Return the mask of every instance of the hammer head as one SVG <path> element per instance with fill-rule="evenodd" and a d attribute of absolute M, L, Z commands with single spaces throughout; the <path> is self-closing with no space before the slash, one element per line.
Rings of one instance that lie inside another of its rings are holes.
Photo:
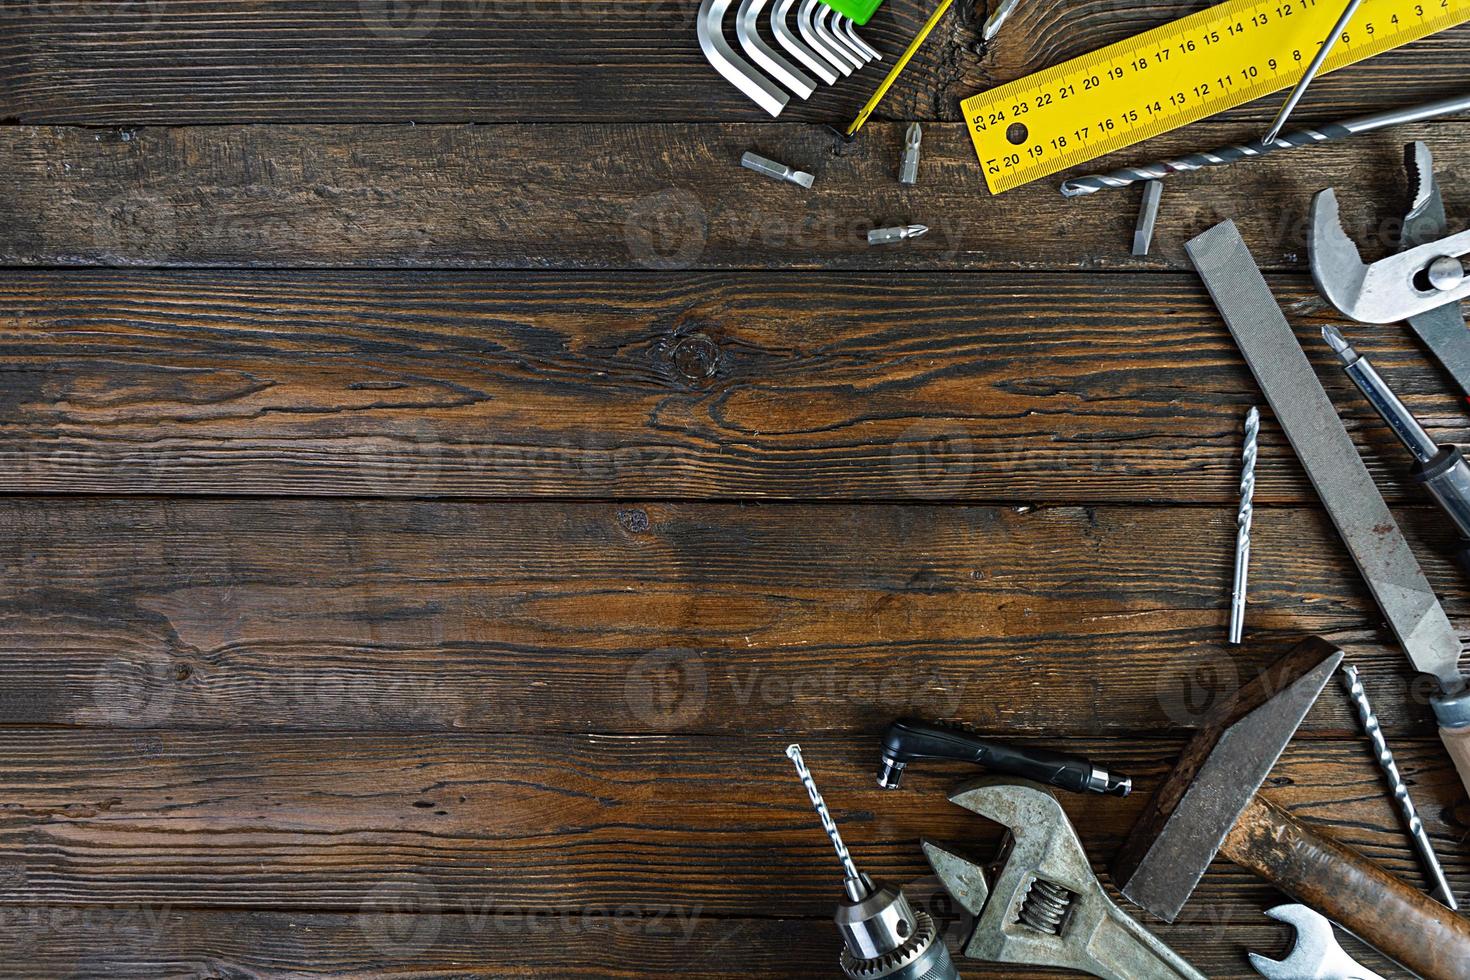
<path fill-rule="evenodd" d="M 1298 645 L 1293 651 L 1213 711 L 1143 813 L 1110 871 L 1124 897 L 1165 921 L 1174 921 L 1228 834 L 1265 779 L 1341 661 L 1343 653 L 1321 638 L 1311 638 Z"/>

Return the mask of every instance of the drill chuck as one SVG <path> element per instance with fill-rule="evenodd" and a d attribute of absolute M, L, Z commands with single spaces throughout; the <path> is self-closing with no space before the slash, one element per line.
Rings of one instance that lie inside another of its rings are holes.
<path fill-rule="evenodd" d="M 892 885 L 873 882 L 864 875 L 864 883 L 871 891 L 861 899 L 840 904 L 834 917 L 846 947 L 840 957 L 841 970 L 852 980 L 960 980 L 934 920 L 927 913 L 913 909 L 901 891 Z"/>

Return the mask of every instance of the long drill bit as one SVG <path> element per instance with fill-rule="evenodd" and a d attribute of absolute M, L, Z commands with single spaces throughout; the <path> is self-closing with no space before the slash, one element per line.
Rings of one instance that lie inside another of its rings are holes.
<path fill-rule="evenodd" d="M 793 763 L 800 779 L 806 789 L 824 830 L 831 840 L 843 869 L 845 890 L 852 901 L 861 901 L 869 892 L 866 882 L 858 870 L 844 842 L 826 803 L 816 786 L 810 771 L 804 762 L 799 744 L 792 743 L 785 752 Z"/>
<path fill-rule="evenodd" d="M 1142 181 L 1162 179 L 1180 173 L 1227 165 L 1263 156 L 1276 151 L 1344 139 L 1350 136 L 1470 110 L 1470 94 L 1411 107 L 1357 118 L 1315 129 L 1305 129 L 1285 134 L 1269 144 L 1260 141 L 1223 147 L 1212 152 L 1203 152 L 1147 165 L 1123 168 L 1108 174 L 1083 176 L 1067 180 L 1061 186 L 1061 193 L 1068 198 L 1089 195 L 1105 189 L 1122 188 Z"/>
<path fill-rule="evenodd" d="M 1345 665 L 1342 669 L 1344 686 L 1355 705 L 1361 726 L 1372 743 L 1375 758 L 1388 780 L 1413 844 L 1433 885 L 1431 892 L 1434 898 L 1453 910 L 1457 910 L 1458 906 L 1410 795 L 1382 732 L 1378 718 L 1370 703 L 1355 667 Z"/>
<path fill-rule="evenodd" d="M 1228 642 L 1237 645 L 1242 643 L 1247 596 L 1247 589 L 1256 459 L 1258 453 L 1259 409 L 1253 405 L 1247 414 L 1244 427 L 1244 442 L 1239 490 L 1239 506 L 1237 516 L 1237 530 L 1234 577 L 1231 600 L 1231 611 Z"/>
<path fill-rule="evenodd" d="M 1316 54 L 1276 115 L 1262 142 L 1269 145 L 1275 142 L 1286 122 L 1317 75 L 1331 52 L 1361 5 L 1362 0 L 1349 0 L 1342 14 L 1320 46 Z"/>

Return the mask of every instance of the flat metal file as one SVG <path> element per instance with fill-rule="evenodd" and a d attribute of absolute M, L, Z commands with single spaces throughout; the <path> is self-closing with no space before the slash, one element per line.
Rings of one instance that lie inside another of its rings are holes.
<path fill-rule="evenodd" d="M 1227 220 L 1188 242 L 1185 249 L 1201 277 L 1394 634 L 1416 669 L 1437 679 L 1442 693 L 1431 700 L 1441 726 L 1441 735 L 1457 765 L 1462 780 L 1470 790 L 1470 700 L 1459 665 L 1462 643 L 1388 508 L 1234 223 Z"/>

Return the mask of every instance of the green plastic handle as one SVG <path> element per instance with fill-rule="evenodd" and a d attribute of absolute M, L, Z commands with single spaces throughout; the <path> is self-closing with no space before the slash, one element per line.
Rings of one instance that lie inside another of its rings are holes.
<path fill-rule="evenodd" d="M 848 17 L 859 26 L 866 25 L 876 11 L 881 5 L 884 0 L 824 0 L 825 4 L 838 13 Z"/>

